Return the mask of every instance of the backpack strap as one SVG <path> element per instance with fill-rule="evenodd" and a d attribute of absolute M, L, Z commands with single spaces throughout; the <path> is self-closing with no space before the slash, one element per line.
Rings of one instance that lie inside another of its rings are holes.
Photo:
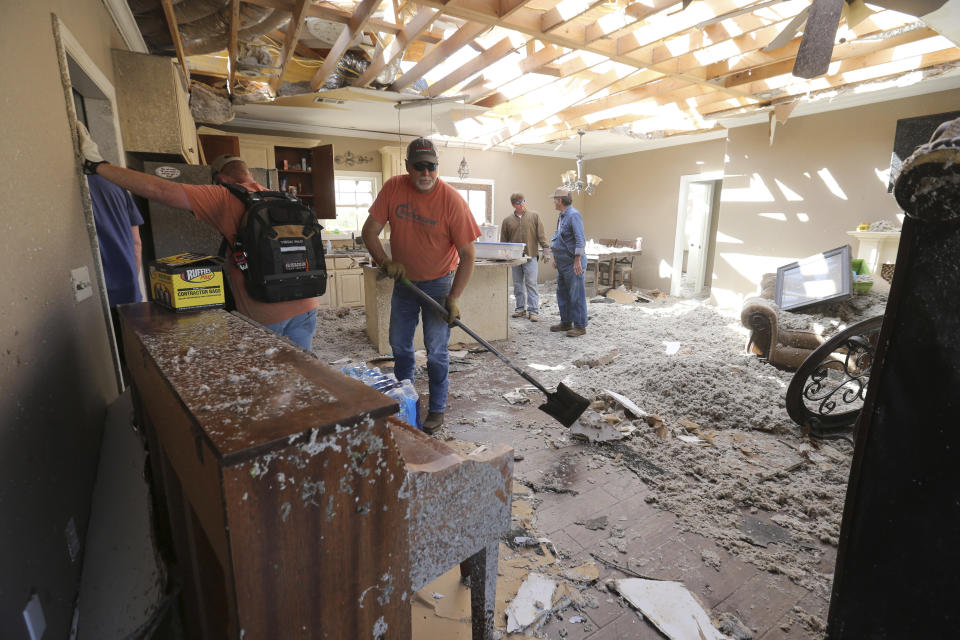
<path fill-rule="evenodd" d="M 232 194 L 236 197 L 247 207 L 250 205 L 251 196 L 251 192 L 242 186 L 230 183 L 219 183 L 219 185 L 224 187 Z"/>
<path fill-rule="evenodd" d="M 246 260 L 246 253 L 239 241 L 232 245 L 228 242 L 226 237 L 222 235 L 222 241 L 218 251 L 219 255 L 232 262 L 242 271 L 246 271 L 248 267 Z M 254 193 L 239 185 L 228 183 L 219 183 L 242 202 L 246 210 L 256 201 L 251 196 Z"/>

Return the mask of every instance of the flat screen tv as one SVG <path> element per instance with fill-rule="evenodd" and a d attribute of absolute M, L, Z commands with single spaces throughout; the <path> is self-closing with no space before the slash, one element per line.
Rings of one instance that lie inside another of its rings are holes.
<path fill-rule="evenodd" d="M 851 245 L 845 245 L 780 267 L 777 271 L 775 302 L 783 310 L 800 310 L 820 302 L 844 300 L 852 297 Z"/>

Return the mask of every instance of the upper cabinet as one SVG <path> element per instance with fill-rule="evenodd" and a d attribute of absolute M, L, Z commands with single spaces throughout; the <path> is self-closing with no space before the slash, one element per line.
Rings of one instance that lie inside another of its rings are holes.
<path fill-rule="evenodd" d="M 125 151 L 181 156 L 188 164 L 199 164 L 199 147 L 195 124 L 190 111 L 188 95 L 182 74 L 171 58 L 118 50 L 113 50 L 113 60 L 119 118 Z"/>
<path fill-rule="evenodd" d="M 298 197 L 313 208 L 318 218 L 323 219 L 336 218 L 335 186 L 334 177 L 334 154 L 332 145 L 323 145 L 312 148 L 274 146 L 275 162 L 280 182 L 280 189 L 295 193 Z"/>

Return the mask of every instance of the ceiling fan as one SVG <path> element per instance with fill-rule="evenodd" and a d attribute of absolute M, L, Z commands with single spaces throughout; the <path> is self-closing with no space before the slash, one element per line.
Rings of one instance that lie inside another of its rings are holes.
<path fill-rule="evenodd" d="M 854 26 L 874 12 L 861 0 L 813 0 L 811 4 L 794 17 L 787 25 L 763 50 L 772 51 L 788 44 L 802 28 L 803 34 L 793 69 L 793 76 L 809 79 L 827 73 L 832 56 L 834 43 L 841 18 L 845 15 L 850 26 Z M 945 4 L 948 0 L 870 0 L 870 4 L 880 7 L 919 17 L 932 13 Z"/>

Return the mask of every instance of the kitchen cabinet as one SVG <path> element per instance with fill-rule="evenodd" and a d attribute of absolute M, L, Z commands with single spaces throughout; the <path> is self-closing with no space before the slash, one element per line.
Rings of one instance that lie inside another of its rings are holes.
<path fill-rule="evenodd" d="M 323 145 L 312 148 L 274 146 L 275 162 L 279 176 L 281 189 L 292 192 L 305 203 L 313 208 L 319 219 L 327 219 L 336 218 L 333 145 Z"/>
<path fill-rule="evenodd" d="M 367 258 L 367 254 L 359 252 L 355 254 L 343 255 L 327 255 L 326 260 L 328 277 L 326 293 L 319 298 L 319 305 L 321 309 L 328 309 L 344 307 L 361 307 L 365 305 L 364 279 L 361 261 Z"/>
<path fill-rule="evenodd" d="M 195 124 L 190 111 L 188 93 L 183 76 L 172 58 L 118 50 L 113 50 L 114 79 L 116 87 L 118 114 L 125 151 L 179 156 L 189 164 L 200 164 L 198 137 Z"/>

